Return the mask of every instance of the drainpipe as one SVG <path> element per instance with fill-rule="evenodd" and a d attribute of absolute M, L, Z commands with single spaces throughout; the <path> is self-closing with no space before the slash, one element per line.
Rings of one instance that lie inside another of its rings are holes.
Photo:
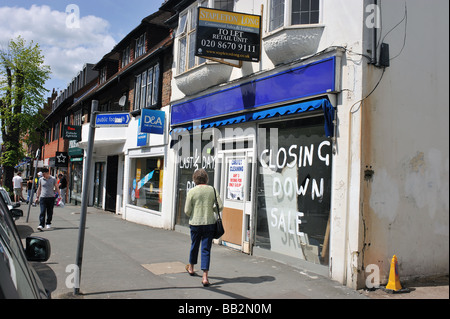
<path fill-rule="evenodd" d="M 372 59 L 371 63 L 376 66 L 378 62 L 377 57 L 377 40 L 378 34 L 377 29 L 378 25 L 375 25 L 372 29 L 372 49 L 371 47 L 372 53 Z M 380 13 L 378 9 L 378 0 L 372 0 L 374 1 L 375 11 L 375 24 L 376 24 L 379 18 L 379 13 Z"/>

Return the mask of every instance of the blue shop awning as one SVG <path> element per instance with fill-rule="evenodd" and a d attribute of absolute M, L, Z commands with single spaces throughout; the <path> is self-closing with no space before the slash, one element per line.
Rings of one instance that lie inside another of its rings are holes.
<path fill-rule="evenodd" d="M 215 128 L 228 125 L 232 125 L 254 121 L 263 120 L 290 115 L 319 110 L 323 109 L 325 120 L 325 133 L 327 137 L 333 137 L 334 130 L 333 127 L 334 114 L 335 110 L 334 108 L 327 98 L 326 98 L 303 102 L 267 109 L 241 114 L 213 120 L 198 121 L 199 125 L 194 125 L 196 122 L 192 125 L 175 128 L 171 131 L 174 133 L 179 133 L 186 130 L 190 131 L 196 129 L 200 129 Z"/>

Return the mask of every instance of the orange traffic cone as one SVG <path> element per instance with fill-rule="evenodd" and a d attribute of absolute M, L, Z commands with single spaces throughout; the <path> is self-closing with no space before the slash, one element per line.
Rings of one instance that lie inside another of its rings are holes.
<path fill-rule="evenodd" d="M 398 291 L 402 289 L 399 278 L 398 266 L 398 262 L 397 257 L 395 254 L 392 259 L 390 268 L 389 281 L 386 287 L 387 291 L 388 290 Z"/>

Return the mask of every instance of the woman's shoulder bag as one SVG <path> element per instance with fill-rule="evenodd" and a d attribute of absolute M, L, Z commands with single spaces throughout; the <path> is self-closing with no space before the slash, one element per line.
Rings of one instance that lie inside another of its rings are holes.
<path fill-rule="evenodd" d="M 215 230 L 214 239 L 218 239 L 223 236 L 223 235 L 225 232 L 220 214 L 219 207 L 217 199 L 216 191 L 214 187 L 213 188 L 215 199 L 215 203 L 217 211 L 218 217 L 216 224 Z"/>

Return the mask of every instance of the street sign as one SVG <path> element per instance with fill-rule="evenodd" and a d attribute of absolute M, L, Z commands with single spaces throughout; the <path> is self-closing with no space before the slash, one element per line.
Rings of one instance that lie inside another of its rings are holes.
<path fill-rule="evenodd" d="M 131 118 L 129 113 L 105 113 L 103 114 L 97 114 L 96 117 L 95 123 L 95 127 L 127 127 L 131 119 Z"/>

